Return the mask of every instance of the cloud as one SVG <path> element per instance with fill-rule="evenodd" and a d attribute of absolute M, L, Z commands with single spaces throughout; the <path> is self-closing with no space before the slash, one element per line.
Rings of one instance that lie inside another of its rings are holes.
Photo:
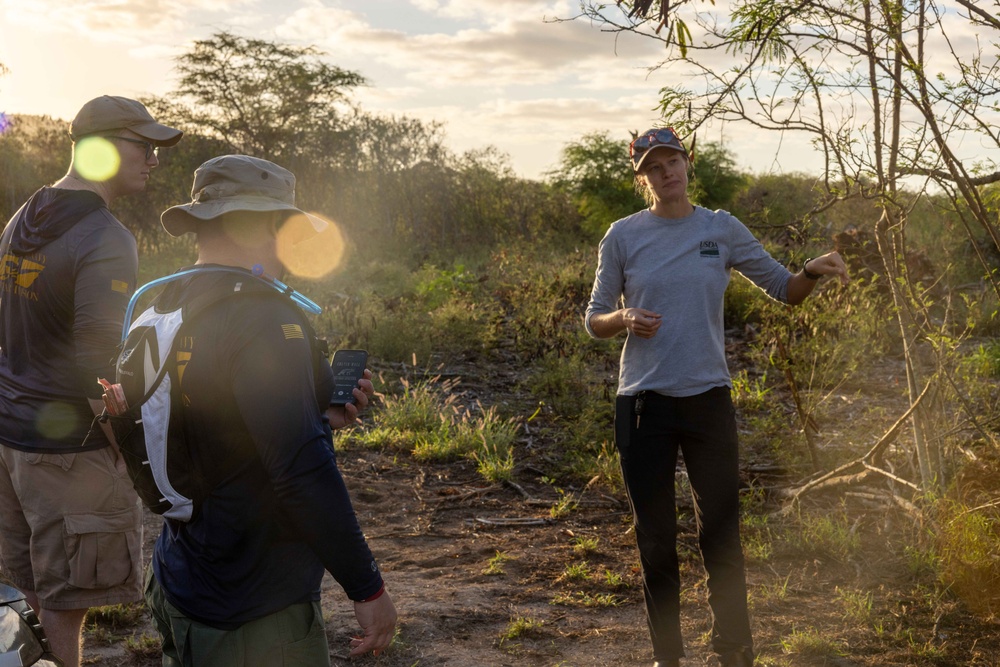
<path fill-rule="evenodd" d="M 251 0 L 125 0 L 86 0 L 82 2 L 68 3 L 63 0 L 0 0 L 0 8 L 6 22 L 28 26 L 34 30 L 51 33 L 70 32 L 84 35 L 90 38 L 127 44 L 141 44 L 162 35 L 182 31 L 186 26 L 185 20 L 193 11 L 205 10 L 226 13 L 246 4 Z"/>
<path fill-rule="evenodd" d="M 486 27 L 463 27 L 452 32 L 405 33 L 401 31 L 374 27 L 359 13 L 312 3 L 291 14 L 277 30 L 279 37 L 318 43 L 335 58 L 340 54 L 362 55 L 382 66 L 397 69 L 410 81 L 426 87 L 472 86 L 493 89 L 510 86 L 548 85 L 567 80 L 589 86 L 594 78 L 600 78 L 614 57 L 609 44 L 607 50 L 601 46 L 601 35 L 584 21 L 544 22 L 541 13 L 519 12 L 518 5 L 536 8 L 552 4 L 534 2 L 506 3 L 483 3 L 470 1 L 461 5 L 466 9 L 472 6 L 491 7 L 492 23 Z M 655 43 L 628 35 L 619 42 L 624 58 L 619 64 L 626 68 L 648 61 L 657 55 Z M 443 5 L 428 0 L 420 6 Z M 618 77 L 603 77 L 607 84 Z"/>
<path fill-rule="evenodd" d="M 441 104 L 407 108 L 406 115 L 428 122 L 441 122 L 445 128 L 448 145 L 458 152 L 480 150 L 491 144 L 510 154 L 517 172 L 534 178 L 557 165 L 559 153 L 564 146 L 591 132 L 609 132 L 614 139 L 627 140 L 630 131 L 643 129 L 657 124 L 655 114 L 647 109 L 653 105 L 650 97 L 638 95 L 607 100 L 598 97 L 548 98 L 527 100 L 491 99 L 471 107 L 445 102 Z"/>
<path fill-rule="evenodd" d="M 413 6 L 432 15 L 458 19 L 479 19 L 487 22 L 498 17 L 504 19 L 521 17 L 526 18 L 540 18 L 545 15 L 558 16 L 571 14 L 576 5 L 569 2 L 548 2 L 536 0 L 505 0 L 501 3 L 494 0 L 410 0 Z"/>

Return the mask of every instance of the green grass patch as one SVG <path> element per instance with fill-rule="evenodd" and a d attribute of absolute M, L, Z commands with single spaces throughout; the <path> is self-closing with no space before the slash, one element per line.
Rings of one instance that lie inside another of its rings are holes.
<path fill-rule="evenodd" d="M 581 591 L 572 592 L 558 593 L 551 601 L 552 605 L 597 608 L 617 607 L 623 604 L 623 598 L 614 594 L 603 593 L 597 594 Z"/>
<path fill-rule="evenodd" d="M 842 657 L 844 653 L 842 648 L 838 642 L 823 635 L 817 630 L 811 628 L 804 630 L 794 630 L 788 635 L 781 638 L 780 643 L 783 652 L 788 655 L 792 655 L 814 660 L 826 659 Z"/>
<path fill-rule="evenodd" d="M 511 619 L 499 637 L 499 645 L 501 646 L 506 642 L 527 636 L 537 636 L 541 633 L 545 622 L 528 617 L 520 616 L 516 616 Z"/>
<path fill-rule="evenodd" d="M 845 511 L 818 514 L 800 514 L 795 522 L 784 530 L 785 541 L 801 554 L 813 558 L 827 558 L 847 563 L 861 548 L 861 540 L 856 531 L 856 526 L 850 520 Z"/>
<path fill-rule="evenodd" d="M 482 574 L 489 576 L 498 576 L 506 574 L 504 568 L 505 563 L 513 559 L 512 557 L 505 553 L 497 550 L 495 555 L 488 560 L 486 567 L 482 569 Z"/>

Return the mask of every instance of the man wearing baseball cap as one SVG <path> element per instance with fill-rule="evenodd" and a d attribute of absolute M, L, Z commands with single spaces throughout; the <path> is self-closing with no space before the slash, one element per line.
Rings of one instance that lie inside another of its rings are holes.
<path fill-rule="evenodd" d="M 122 97 L 102 96 L 85 103 L 70 125 L 74 153 L 68 173 L 53 185 L 39 188 L 9 221 L 0 238 L 0 563 L 4 576 L 23 591 L 40 615 L 55 653 L 67 667 L 79 666 L 82 623 L 89 608 L 141 600 L 141 511 L 112 437 L 100 428 L 88 435 L 93 418 L 103 410 L 99 377 L 109 377 L 126 307 L 137 282 L 137 251 L 134 236 L 110 213 L 109 206 L 119 197 L 141 192 L 157 162 L 158 147 L 176 145 L 183 132 L 158 123 L 140 102 Z"/>
<path fill-rule="evenodd" d="M 226 155 L 206 161 L 195 171 L 192 201 L 167 209 L 160 220 L 170 235 L 195 234 L 199 260 L 169 283 L 151 307 L 161 314 L 194 307 L 195 302 L 211 303 L 178 330 L 177 365 L 167 367 L 171 390 L 183 400 L 169 411 L 169 440 L 183 439 L 200 479 L 205 480 L 200 508 L 187 522 L 167 517 L 152 556 L 145 597 L 163 641 L 163 665 L 173 667 L 317 667 L 331 664 L 319 593 L 324 571 L 331 573 L 351 601 L 363 636 L 352 639 L 350 655 L 379 654 L 393 639 L 397 613 L 355 514 L 333 450 L 332 431 L 354 423 L 374 390 L 367 368 L 353 391 L 354 403 L 332 405 L 333 373 L 294 297 L 266 277 L 283 275 L 287 260 L 281 249 L 287 243 L 314 243 L 328 223 L 295 207 L 295 175 L 270 161 L 243 155 Z"/>

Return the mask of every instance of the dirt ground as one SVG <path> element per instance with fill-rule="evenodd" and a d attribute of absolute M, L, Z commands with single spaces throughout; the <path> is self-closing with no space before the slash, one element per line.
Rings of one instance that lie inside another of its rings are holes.
<path fill-rule="evenodd" d="M 324 580 L 323 597 L 333 664 L 390 667 L 557 666 L 651 665 L 636 554 L 627 509 L 620 499 L 583 494 L 579 508 L 562 519 L 551 519 L 549 509 L 559 497 L 543 482 L 518 482 L 519 488 L 485 485 L 468 464 L 416 466 L 375 451 L 343 453 L 340 464 L 351 486 L 359 516 L 382 567 L 400 615 L 396 644 L 379 658 L 348 659 L 348 642 L 356 629 L 350 604 L 330 576 Z M 929 615 L 920 599 L 914 598 L 906 575 L 873 543 L 867 568 L 780 559 L 749 568 L 751 595 L 765 601 L 754 605 L 754 623 L 762 664 L 780 665 L 890 666 L 896 665 L 1000 666 L 1000 623 L 971 617 L 958 602 L 937 618 Z M 706 594 L 691 526 L 681 542 L 690 556 L 684 568 L 687 586 L 683 609 L 689 666 L 716 664 L 706 643 L 710 623 Z M 861 585 L 875 593 L 888 632 L 910 631 L 915 641 L 946 647 L 945 654 L 917 661 L 908 642 L 883 640 L 844 621 L 836 601 L 839 587 Z M 86 665 L 159 665 L 155 651 L 128 650 L 125 638 L 156 634 L 147 622 L 111 633 L 88 632 L 85 645 Z M 842 657 L 815 660 L 785 655 L 780 638 L 808 627 L 837 640 Z M 519 636 L 501 640 L 513 618 L 534 620 L 534 626 Z M 591 575 L 585 582 L 566 577 L 566 567 L 586 561 Z M 582 555 L 574 549 L 575 537 L 598 537 L 597 549 Z M 507 555 L 502 574 L 483 574 L 497 551 Z M 613 595 L 614 606 L 584 606 L 601 595 Z M 599 576 L 607 570 L 622 574 L 622 583 L 613 586 Z M 761 594 L 778 586 L 788 591 L 779 602 Z M 158 519 L 147 519 L 147 543 L 158 533 Z M 552 604 L 561 595 L 572 604 Z"/>
<path fill-rule="evenodd" d="M 577 508 L 556 519 L 550 511 L 561 497 L 537 461 L 521 461 L 515 471 L 515 484 L 488 485 L 469 462 L 424 465 L 396 452 L 349 450 L 338 455 L 361 521 L 400 614 L 395 644 L 380 657 L 348 658 L 348 643 L 357 630 L 350 603 L 329 575 L 323 582 L 323 601 L 333 664 L 387 667 L 494 666 L 596 667 L 652 664 L 645 621 L 637 556 L 626 499 L 597 488 L 576 488 Z M 772 557 L 747 565 L 759 664 L 787 667 L 866 667 L 932 665 L 942 667 L 1000 667 L 1000 619 L 972 614 L 959 598 L 936 592 L 930 582 L 921 582 L 900 556 L 896 535 L 909 529 L 905 515 L 885 511 L 866 498 L 846 496 L 818 500 L 858 518 L 851 529 L 861 538 L 860 554 L 850 559 L 803 558 L 801 551 L 777 542 Z M 684 667 L 716 664 L 707 643 L 711 623 L 689 502 L 682 510 L 683 623 L 688 655 Z M 160 665 L 152 639 L 156 634 L 144 615 L 118 628 L 101 621 L 90 627 L 85 638 L 85 663 L 99 667 Z M 760 452 L 743 452 L 745 484 L 777 490 L 796 481 Z M 870 593 L 871 619 L 861 622 L 845 615 L 843 600 L 850 590 Z M 788 639 L 812 634 L 830 643 L 812 652 L 803 640 L 792 650 Z M 146 516 L 146 554 L 160 529 L 158 517 Z"/>

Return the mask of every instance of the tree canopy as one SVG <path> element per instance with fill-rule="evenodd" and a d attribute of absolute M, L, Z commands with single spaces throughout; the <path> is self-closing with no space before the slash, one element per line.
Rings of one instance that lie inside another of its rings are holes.
<path fill-rule="evenodd" d="M 177 59 L 177 68 L 181 76 L 172 105 L 173 114 L 191 131 L 221 140 L 234 151 L 258 156 L 290 164 L 302 151 L 330 144 L 331 138 L 347 131 L 348 117 L 352 111 L 349 101 L 350 90 L 367 82 L 361 74 L 325 63 L 322 52 L 312 47 L 300 47 L 238 36 L 228 32 L 218 32 L 209 39 L 196 41 L 192 49 Z"/>

